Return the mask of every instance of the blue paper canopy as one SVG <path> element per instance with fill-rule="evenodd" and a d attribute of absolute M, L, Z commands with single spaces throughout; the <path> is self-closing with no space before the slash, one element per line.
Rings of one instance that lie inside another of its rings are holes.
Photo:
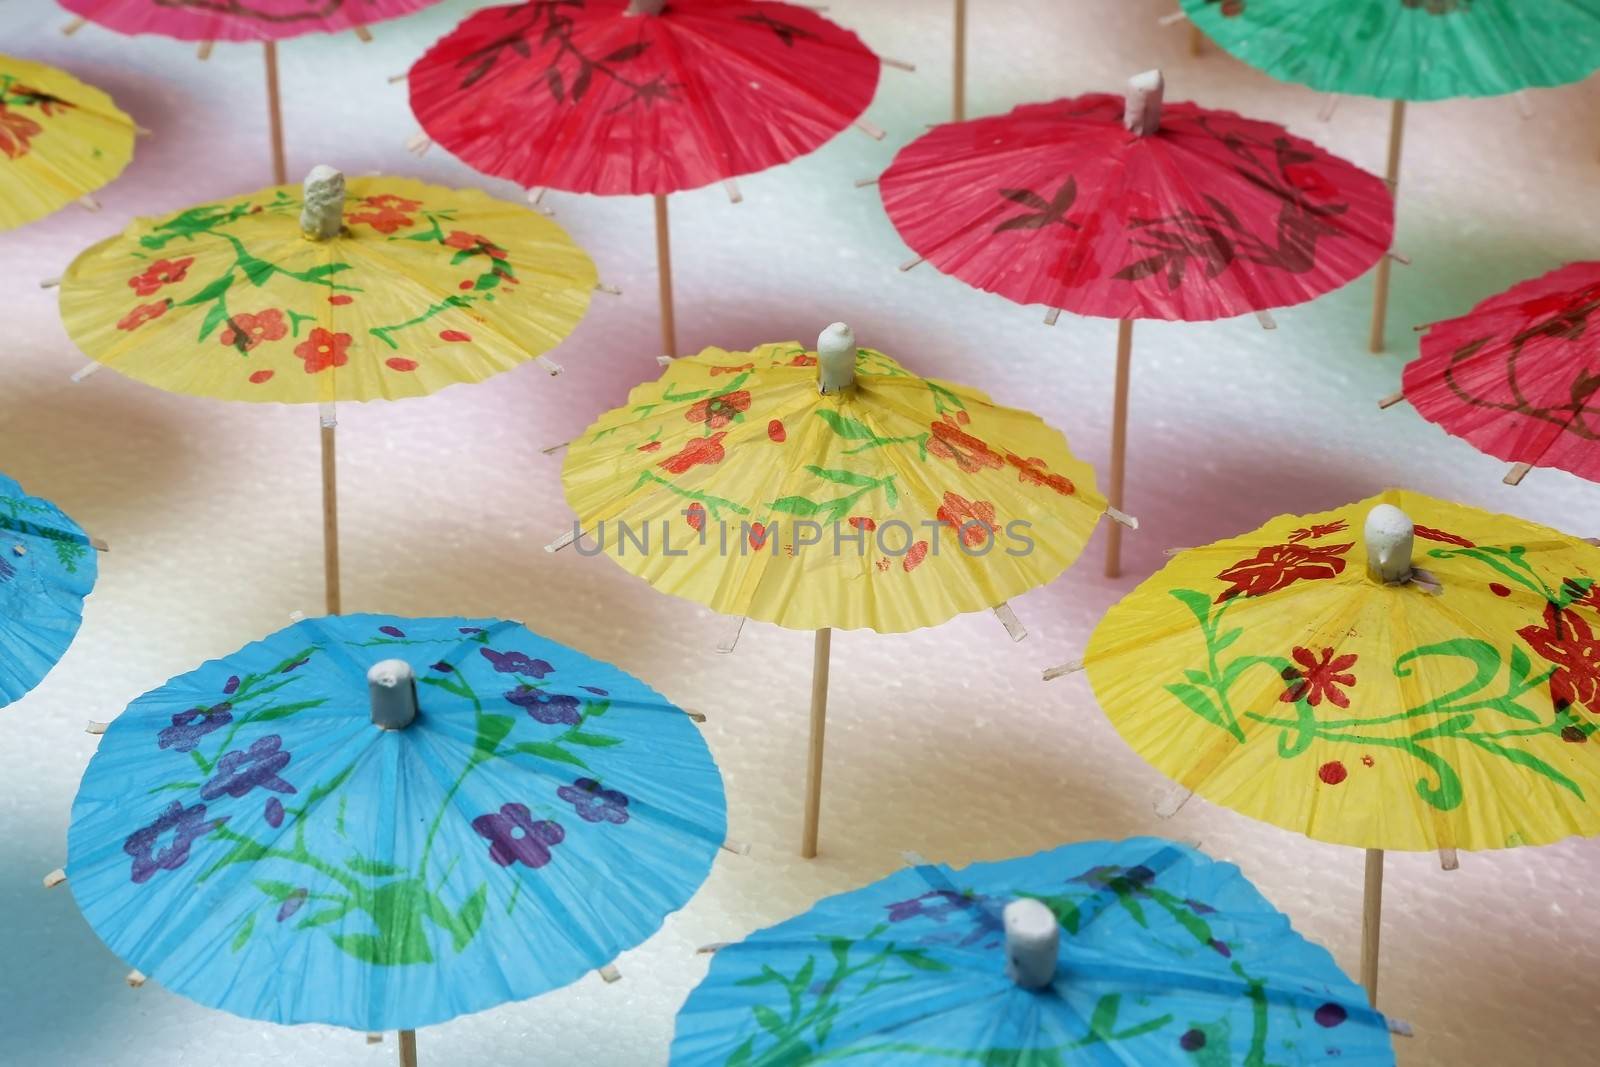
<path fill-rule="evenodd" d="M 505 621 L 357 615 L 301 622 L 142 696 L 111 724 L 84 776 L 69 829 L 69 884 L 88 922 L 114 952 L 176 993 L 239 1015 L 281 1023 L 326 1022 L 363 1030 L 413 1029 L 563 986 L 650 936 L 703 883 L 725 834 L 725 802 L 719 773 L 693 721 L 637 679 Z M 397 657 L 415 669 L 418 713 L 405 729 L 381 730 L 371 722 L 367 670 Z"/>
<path fill-rule="evenodd" d="M 819 1063 L 1060 1067 L 1079 1065 L 1222 1067 L 1334 1063 L 1388 1067 L 1395 1062 L 1386 1023 L 1322 948 L 1304 940 L 1234 867 L 1178 844 L 1147 838 L 1070 845 L 1037 855 L 954 870 L 930 866 L 907 869 L 862 889 L 823 900 L 810 911 L 717 952 L 707 976 L 681 1009 L 670 1062 L 677 1067 L 772 1067 Z M 1040 989 L 1026 988 L 1008 976 L 1007 903 L 1028 898 L 1041 902 L 1060 928 L 1053 979 Z"/>
<path fill-rule="evenodd" d="M 96 554 L 83 530 L 51 502 L 28 496 L 17 482 L 0 473 L 0 708 L 18 699 L 38 684 L 65 653 L 81 625 L 83 602 L 93 588 L 97 573 Z"/>

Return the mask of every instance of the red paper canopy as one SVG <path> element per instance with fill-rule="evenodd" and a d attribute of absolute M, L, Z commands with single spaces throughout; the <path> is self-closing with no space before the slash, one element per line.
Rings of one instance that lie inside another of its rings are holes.
<path fill-rule="evenodd" d="M 1081 97 L 1019 107 L 1006 115 L 940 126 L 903 149 L 879 181 L 885 208 L 908 245 L 938 269 L 1008 299 L 1102 317 L 1207 320 L 1305 302 L 1357 278 L 1388 251 L 1393 231 L 1393 199 L 1382 180 L 1273 124 L 1180 102 L 1164 106 L 1159 131 L 1141 138 L 1124 127 L 1124 97 L 1092 93 Z"/>
<path fill-rule="evenodd" d="M 334 33 L 408 14 L 439 0 L 59 0 L 65 9 L 90 21 L 125 34 L 155 34 L 182 40 L 207 41 L 275 41 L 313 32 Z"/>
<path fill-rule="evenodd" d="M 1600 331 L 1600 262 L 1573 264 L 1516 286 L 1479 304 L 1467 315 L 1432 326 L 1421 342 L 1421 356 L 1406 367 L 1403 378 L 1404 395 L 1421 415 L 1488 454 L 1510 462 L 1561 468 L 1592 481 L 1600 481 Z"/>
<path fill-rule="evenodd" d="M 628 16 L 626 0 L 544 0 L 478 11 L 424 55 L 409 72 L 411 107 L 431 139 L 481 172 L 513 180 L 521 185 L 600 194 L 665 194 L 764 169 L 814 150 L 846 128 L 864 111 L 875 93 L 880 63 L 855 35 L 804 8 L 763 0 L 670 0 L 660 15 Z"/>

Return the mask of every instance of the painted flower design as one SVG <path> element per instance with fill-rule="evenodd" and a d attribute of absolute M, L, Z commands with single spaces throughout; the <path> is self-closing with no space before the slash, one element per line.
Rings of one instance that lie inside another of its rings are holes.
<path fill-rule="evenodd" d="M 1290 185 L 1304 194 L 1307 198 L 1321 200 L 1333 199 L 1339 196 L 1340 190 L 1326 175 L 1320 165 L 1313 163 L 1289 164 L 1283 168 L 1283 175 Z"/>
<path fill-rule="evenodd" d="M 165 314 L 171 305 L 171 301 L 166 299 L 147 304 L 139 305 L 118 320 L 116 327 L 121 330 L 130 331 L 158 318 Z"/>
<path fill-rule="evenodd" d="M 1354 546 L 1350 543 L 1318 546 L 1291 543 L 1261 548 L 1253 557 L 1239 562 L 1218 574 L 1218 579 L 1230 584 L 1215 600 L 1219 603 L 1240 595 L 1256 597 L 1273 593 L 1302 580 L 1332 579 L 1341 573 L 1347 563 L 1343 556 Z"/>
<path fill-rule="evenodd" d="M 234 347 L 243 352 L 251 351 L 263 343 L 279 340 L 286 336 L 288 329 L 280 310 L 270 309 L 257 313 L 243 313 L 231 316 L 218 338 L 224 346 Z"/>
<path fill-rule="evenodd" d="M 1416 536 L 1429 540 L 1464 548 L 1473 548 L 1477 546 L 1470 540 L 1448 532 L 1417 524 L 1413 528 Z"/>
<path fill-rule="evenodd" d="M 531 676 L 541 680 L 555 669 L 547 661 L 531 658 L 523 653 L 515 651 L 503 653 L 487 648 L 481 648 L 480 653 L 490 664 L 496 672 Z"/>
<path fill-rule="evenodd" d="M 1288 686 L 1279 699 L 1286 703 L 1294 703 L 1304 698 L 1313 707 L 1319 706 L 1325 698 L 1340 709 L 1349 708 L 1349 697 L 1341 690 L 1356 685 L 1356 676 L 1350 672 L 1358 658 L 1356 654 L 1336 655 L 1333 648 L 1324 648 L 1319 655 L 1304 647 L 1295 647 L 1291 653 L 1297 666 L 1287 667 L 1282 674 Z"/>
<path fill-rule="evenodd" d="M 713 429 L 718 429 L 735 421 L 751 406 L 752 397 L 748 391 L 741 390 L 699 400 L 685 412 L 685 418 L 691 423 L 704 423 Z"/>
<path fill-rule="evenodd" d="M 401 228 L 412 225 L 414 220 L 410 214 L 421 207 L 421 203 L 391 194 L 383 194 L 364 198 L 360 209 L 345 216 L 348 223 L 367 224 L 382 234 L 393 234 Z"/>
<path fill-rule="evenodd" d="M 192 751 L 206 735 L 231 723 L 233 719 L 231 703 L 224 702 L 208 708 L 194 708 L 171 715 L 171 725 L 161 730 L 158 736 L 158 747 L 184 753 Z"/>
<path fill-rule="evenodd" d="M 1600 642 L 1589 623 L 1577 611 L 1563 610 L 1554 604 L 1546 604 L 1542 625 L 1519 628 L 1518 633 L 1539 656 L 1556 666 L 1550 680 L 1551 695 L 1557 706 L 1564 708 L 1577 704 L 1600 714 Z"/>
<path fill-rule="evenodd" d="M 488 238 L 463 231 L 452 231 L 444 240 L 444 244 L 460 250 L 486 254 L 492 258 L 500 260 L 506 259 L 508 254 L 506 250 Z"/>
<path fill-rule="evenodd" d="M 154 294 L 166 285 L 182 281 L 186 277 L 188 268 L 193 264 L 193 257 L 185 257 L 177 260 L 160 259 L 148 265 L 143 272 L 129 279 L 127 284 L 140 296 L 149 296 Z"/>
<path fill-rule="evenodd" d="M 207 820 L 205 803 L 185 807 L 180 801 L 172 801 L 151 824 L 132 833 L 124 842 L 123 851 L 132 858 L 130 878 L 136 885 L 146 882 L 160 870 L 177 870 L 188 861 L 192 844 L 226 822 L 227 817 Z M 158 848 L 158 843 L 168 834 L 172 835 L 168 844 Z"/>
<path fill-rule="evenodd" d="M 619 825 L 627 822 L 629 818 L 628 810 L 629 798 L 621 791 L 603 788 L 596 779 L 580 776 L 569 786 L 560 787 L 557 791 L 558 798 L 572 805 L 580 818 L 592 823 L 604 822 Z"/>
<path fill-rule="evenodd" d="M 1315 524 L 1295 530 L 1288 538 L 1289 544 L 1298 544 L 1310 540 L 1314 540 L 1347 530 L 1349 525 L 1343 520 L 1337 520 L 1331 523 L 1321 524 Z"/>
<path fill-rule="evenodd" d="M 934 890 L 916 897 L 886 905 L 888 922 L 899 923 L 918 918 L 927 918 L 942 924 L 950 915 L 968 912 L 981 902 L 977 897 L 948 890 Z"/>
<path fill-rule="evenodd" d="M 295 356 L 304 361 L 306 373 L 313 374 L 335 367 L 345 366 L 348 361 L 348 349 L 352 339 L 350 334 L 332 332 L 319 327 L 312 330 L 305 341 L 296 346 L 294 350 Z"/>
<path fill-rule="evenodd" d="M 489 855 L 494 862 L 503 867 L 519 863 L 534 870 L 549 864 L 552 857 L 551 849 L 563 841 L 565 834 L 560 824 L 549 820 L 534 821 L 527 806 L 517 803 L 507 803 L 498 812 L 478 816 L 471 822 L 474 831 L 490 843 Z"/>
<path fill-rule="evenodd" d="M 1019 482 L 1048 488 L 1065 497 L 1075 494 L 1075 485 L 1069 478 L 1050 472 L 1044 460 L 1036 457 L 1025 459 L 1008 452 L 1005 460 L 1019 471 Z"/>
<path fill-rule="evenodd" d="M 297 789 L 278 775 L 292 759 L 291 753 L 283 749 L 281 735 L 267 735 L 257 739 L 246 749 L 229 751 L 217 761 L 215 775 L 203 785 L 199 796 L 205 801 L 213 801 L 225 795 L 240 799 L 257 788 L 284 794 L 293 794 Z"/>
<path fill-rule="evenodd" d="M 505 693 L 505 699 L 514 705 L 522 708 L 535 720 L 548 725 L 578 725 L 581 719 L 579 698 L 565 694 L 557 694 L 523 684 Z"/>
<path fill-rule="evenodd" d="M 956 532 L 965 546 L 975 548 L 984 545 L 993 535 L 996 525 L 996 511 L 991 502 L 969 500 L 953 492 L 946 491 L 942 504 L 936 513 L 936 518 Z"/>
<path fill-rule="evenodd" d="M 931 436 L 927 444 L 928 453 L 955 464 L 963 473 L 973 473 L 986 469 L 1001 469 L 1006 461 L 984 442 L 963 430 L 956 419 L 947 414 L 930 425 Z"/>
<path fill-rule="evenodd" d="M 659 466 L 673 474 L 682 474 L 696 466 L 719 463 L 725 456 L 722 440 L 726 435 L 726 431 L 719 431 L 706 437 L 692 439 L 677 453 L 660 462 Z"/>
<path fill-rule="evenodd" d="M 17 159 L 29 150 L 31 138 L 42 132 L 42 127 L 36 122 L 24 115 L 10 110 L 4 105 L 0 103 L 0 153 L 10 159 Z"/>

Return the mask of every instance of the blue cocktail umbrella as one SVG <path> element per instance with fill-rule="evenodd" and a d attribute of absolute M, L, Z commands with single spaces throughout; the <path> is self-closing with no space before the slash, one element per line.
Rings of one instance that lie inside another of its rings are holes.
<path fill-rule="evenodd" d="M 823 900 L 812 910 L 717 952 L 708 975 L 680 1011 L 671 1063 L 685 1067 L 745 1067 L 829 1063 L 1067 1067 L 1071 1065 L 1295 1065 L 1319 1063 L 1393 1065 L 1388 1025 L 1324 949 L 1304 940 L 1234 867 L 1172 842 L 1145 838 L 1069 845 L 1037 855 L 954 870 L 929 865 L 907 869 L 862 889 Z"/>
<path fill-rule="evenodd" d="M 96 581 L 97 562 L 91 540 L 76 523 L 51 502 L 27 495 L 16 481 L 0 473 L 0 708 L 18 699 L 37 685 L 64 654 L 81 625 L 83 604 Z"/>
<path fill-rule="evenodd" d="M 721 777 L 693 721 L 638 680 L 506 621 L 357 616 L 303 621 L 143 695 L 110 725 L 79 789 L 69 833 L 68 881 L 88 922 L 114 952 L 176 993 L 238 1015 L 280 1023 L 323 1022 L 369 1031 L 416 1028 L 564 986 L 650 936 L 703 883 L 726 830 Z"/>

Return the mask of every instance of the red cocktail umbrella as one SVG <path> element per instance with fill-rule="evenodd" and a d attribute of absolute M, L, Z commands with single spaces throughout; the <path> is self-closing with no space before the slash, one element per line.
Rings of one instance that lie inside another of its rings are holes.
<path fill-rule="evenodd" d="M 880 180 L 882 200 L 898 231 L 920 258 L 980 289 L 1023 303 L 1120 320 L 1109 500 L 1121 507 L 1132 321 L 1141 318 L 1202 321 L 1299 304 L 1356 279 L 1387 253 L 1393 230 L 1393 199 L 1382 180 L 1273 124 L 1183 102 L 1162 107 L 1160 74 L 1137 77 L 1127 97 L 1097 94 L 1020 107 L 1009 114 L 938 127 L 902 150 Z M 1119 573 L 1119 537 L 1113 532 L 1107 563 L 1108 576 Z"/>
<path fill-rule="evenodd" d="M 1469 314 L 1432 325 L 1421 341 L 1421 355 L 1404 370 L 1402 395 L 1423 416 L 1487 454 L 1516 464 L 1504 480 L 1514 486 L 1534 466 L 1557 467 L 1592 481 L 1600 481 L 1600 332 L 1600 322 L 1590 322 L 1600 311 L 1600 262 L 1575 263 L 1518 285 L 1477 305 Z"/>
<path fill-rule="evenodd" d="M 64 8 L 79 17 L 65 29 L 70 35 L 88 21 L 126 35 L 152 34 L 180 40 L 200 42 L 200 58 L 208 58 L 213 41 L 261 41 L 265 60 L 274 184 L 286 184 L 287 180 L 275 42 L 313 32 L 331 33 L 352 30 L 363 40 L 368 40 L 367 24 L 406 15 L 439 1 L 435 0 L 174 0 L 58 0 Z"/>
<path fill-rule="evenodd" d="M 475 169 L 528 187 L 607 195 L 652 194 L 655 198 L 664 346 L 675 355 L 666 195 L 765 169 L 814 150 L 854 123 L 878 138 L 883 134 L 859 121 L 876 90 L 881 62 L 855 35 L 801 6 L 761 0 L 540 0 L 478 11 L 419 59 L 408 75 L 411 105 L 428 136 Z"/>

